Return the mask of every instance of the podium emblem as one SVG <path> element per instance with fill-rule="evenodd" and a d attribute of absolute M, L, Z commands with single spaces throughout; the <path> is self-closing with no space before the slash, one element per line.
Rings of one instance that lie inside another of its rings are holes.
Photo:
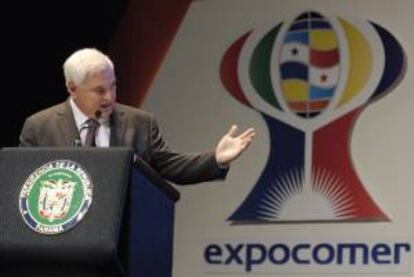
<path fill-rule="evenodd" d="M 72 228 L 83 219 L 92 202 L 92 184 L 91 179 L 87 172 L 78 163 L 68 160 L 56 160 L 45 164 L 38 168 L 29 176 L 24 184 L 20 194 L 19 201 L 20 211 L 25 222 L 31 229 L 39 233 L 49 235 L 58 234 L 66 231 Z"/>
<path fill-rule="evenodd" d="M 47 219 L 51 222 L 55 221 L 53 220 L 64 218 L 67 214 L 69 210 L 70 206 L 72 202 L 74 187 L 76 183 L 72 181 L 61 179 L 56 180 L 51 179 L 41 182 L 40 195 L 38 203 L 38 212 L 43 218 Z"/>

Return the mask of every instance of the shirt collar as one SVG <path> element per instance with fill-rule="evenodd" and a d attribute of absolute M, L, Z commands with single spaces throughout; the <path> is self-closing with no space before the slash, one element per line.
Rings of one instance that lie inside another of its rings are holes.
<path fill-rule="evenodd" d="M 88 119 L 88 118 L 78 107 L 74 101 L 72 97 L 71 96 L 69 102 L 73 112 L 76 125 L 79 131 L 83 126 Z M 109 118 L 105 117 L 101 117 L 98 121 L 99 121 L 101 125 L 108 126 L 109 126 Z"/>
<path fill-rule="evenodd" d="M 73 112 L 74 117 L 78 130 L 80 130 L 83 126 L 85 122 L 88 118 L 77 106 L 72 97 L 70 97 L 70 101 L 69 102 Z"/>

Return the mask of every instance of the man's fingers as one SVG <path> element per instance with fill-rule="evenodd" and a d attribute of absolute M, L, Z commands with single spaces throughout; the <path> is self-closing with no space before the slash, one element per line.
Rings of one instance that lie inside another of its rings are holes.
<path fill-rule="evenodd" d="M 241 134 L 239 136 L 240 139 L 251 138 L 253 138 L 255 136 L 255 132 L 254 128 L 250 128 L 248 129 Z"/>
<path fill-rule="evenodd" d="M 249 137 L 251 138 L 244 139 L 241 143 L 241 146 L 244 151 L 249 145 L 250 145 L 253 140 L 253 137 Z"/>
<path fill-rule="evenodd" d="M 238 128 L 237 125 L 233 124 L 230 128 L 227 134 L 228 135 L 232 137 L 234 136 L 237 131 Z"/>
<path fill-rule="evenodd" d="M 233 124 L 230 128 L 226 135 L 227 136 L 228 136 L 246 143 L 250 144 L 254 137 L 256 133 L 254 128 L 250 128 L 245 131 L 239 135 L 237 136 L 236 137 L 236 133 L 238 129 L 237 125 Z"/>

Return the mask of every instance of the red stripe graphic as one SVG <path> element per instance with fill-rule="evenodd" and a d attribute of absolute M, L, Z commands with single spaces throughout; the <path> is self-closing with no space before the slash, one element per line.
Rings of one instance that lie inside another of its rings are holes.
<path fill-rule="evenodd" d="M 359 179 L 352 162 L 350 158 L 350 136 L 349 131 L 351 130 L 355 120 L 362 108 L 359 108 L 334 121 L 326 126 L 320 129 L 314 133 L 313 146 L 313 174 L 316 175 L 326 171 L 327 176 L 333 176 L 333 179 L 338 180 L 335 185 L 337 191 L 349 192 L 350 196 L 347 201 L 343 203 L 343 207 L 337 211 L 341 215 L 349 217 L 350 220 L 385 221 L 389 219 L 377 205 L 370 196 Z"/>
<path fill-rule="evenodd" d="M 320 111 L 324 109 L 329 103 L 329 101 L 327 100 L 321 100 L 321 101 L 301 102 L 292 102 L 288 103 L 289 106 L 292 110 L 301 112 L 304 111 Z"/>
<path fill-rule="evenodd" d="M 232 44 L 228 49 L 223 57 L 222 62 L 220 68 L 220 75 L 222 82 L 227 90 L 234 97 L 239 101 L 247 106 L 252 107 L 245 96 L 243 92 L 239 81 L 237 69 L 238 67 L 238 62 L 241 50 L 244 44 L 251 32 L 248 32 Z"/>
<path fill-rule="evenodd" d="M 331 67 L 337 65 L 339 61 L 339 53 L 338 49 L 331 50 L 327 51 L 319 51 L 312 49 L 311 48 L 310 55 L 310 64 L 314 66 L 322 68 Z"/>

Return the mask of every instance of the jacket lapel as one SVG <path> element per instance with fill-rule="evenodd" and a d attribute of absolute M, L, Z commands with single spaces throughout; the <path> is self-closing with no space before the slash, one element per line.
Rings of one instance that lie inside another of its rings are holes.
<path fill-rule="evenodd" d="M 76 142 L 76 140 L 80 140 L 79 132 L 77 128 L 72 110 L 69 103 L 69 99 L 63 103 L 62 104 L 61 108 L 58 112 L 58 124 L 62 137 L 64 146 L 69 146 L 67 147 L 75 146 Z"/>
<path fill-rule="evenodd" d="M 114 109 L 111 116 L 110 129 L 111 129 L 110 136 L 110 141 L 109 145 L 112 146 L 123 146 L 124 142 L 122 138 L 123 138 L 123 134 L 125 131 L 125 126 L 123 118 L 124 114 L 124 112 L 122 111 L 115 105 Z"/>

